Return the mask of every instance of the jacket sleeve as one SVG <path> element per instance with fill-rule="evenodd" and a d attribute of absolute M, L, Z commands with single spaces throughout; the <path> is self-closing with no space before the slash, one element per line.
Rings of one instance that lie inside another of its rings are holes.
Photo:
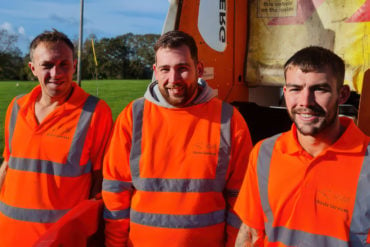
<path fill-rule="evenodd" d="M 224 192 L 225 199 L 227 204 L 226 227 L 226 231 L 227 239 L 226 246 L 234 246 L 237 233 L 241 224 L 241 222 L 239 218 L 236 214 L 233 208 L 240 189 L 247 166 L 248 162 L 249 154 L 252 148 L 252 143 L 249 131 L 246 123 L 244 119 L 238 111 L 235 108 L 234 111 L 231 123 L 231 154 L 229 164 L 228 175 L 226 184 L 226 188 Z"/>
<path fill-rule="evenodd" d="M 127 246 L 130 219 L 129 218 L 131 195 L 133 189 L 130 172 L 129 161 L 131 145 L 132 127 L 132 103 L 130 103 L 117 118 L 112 135 L 104 161 L 103 166 L 103 189 L 102 193 L 103 199 L 105 205 L 104 210 L 106 246 Z"/>

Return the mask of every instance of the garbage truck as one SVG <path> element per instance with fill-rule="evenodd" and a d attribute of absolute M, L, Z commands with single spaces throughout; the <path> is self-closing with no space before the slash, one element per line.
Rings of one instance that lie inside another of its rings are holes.
<path fill-rule="evenodd" d="M 221 99 L 231 103 L 237 107 L 247 121 L 254 143 L 264 138 L 289 129 L 292 125 L 284 107 L 282 89 L 284 82 L 283 65 L 287 59 L 300 49 L 312 45 L 324 47 L 333 51 L 344 59 L 346 66 L 346 72 L 345 83 L 349 85 L 352 91 L 349 103 L 340 107 L 340 113 L 354 118 L 365 133 L 370 134 L 370 128 L 366 123 L 369 116 L 366 99 L 367 83 L 365 74 L 370 65 L 370 44 L 369 39 L 370 1 L 314 0 L 172 0 L 170 5 L 167 17 L 163 28 L 163 32 L 171 30 L 182 30 L 192 35 L 196 40 L 199 51 L 199 56 L 205 67 L 205 73 L 203 77 L 212 87 L 218 90 L 218 94 Z"/>
<path fill-rule="evenodd" d="M 282 89 L 284 82 L 283 65 L 288 58 L 300 49 L 312 45 L 324 47 L 333 51 L 344 59 L 346 66 L 345 84 L 349 85 L 352 91 L 351 102 L 340 106 L 340 113 L 355 118 L 359 127 L 370 136 L 370 95 L 370 74 L 368 70 L 370 66 L 370 0 L 355 0 L 351 1 L 337 0 L 170 0 L 169 8 L 162 32 L 173 30 L 181 30 L 190 34 L 195 38 L 199 52 L 199 60 L 204 64 L 205 70 L 203 77 L 218 93 L 219 98 L 236 106 L 247 121 L 254 144 L 263 138 L 290 129 L 291 122 L 284 107 Z M 102 201 L 84 202 L 65 216 L 42 237 L 36 246 L 66 246 L 77 241 L 82 245 L 97 245 L 97 232 L 102 234 L 101 219 Z M 73 235 L 69 233 L 73 226 L 78 227 Z"/>

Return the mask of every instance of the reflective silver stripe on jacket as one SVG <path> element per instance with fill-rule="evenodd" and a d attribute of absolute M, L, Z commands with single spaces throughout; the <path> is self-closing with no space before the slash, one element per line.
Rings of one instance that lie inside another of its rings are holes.
<path fill-rule="evenodd" d="M 9 167 L 16 170 L 36 172 L 49 174 L 57 176 L 76 177 L 91 172 L 92 166 L 90 161 L 86 164 L 80 165 L 81 154 L 84 147 L 85 139 L 90 126 L 91 118 L 99 99 L 93 96 L 89 96 L 86 101 L 81 112 L 80 116 L 68 155 L 66 164 L 62 164 L 46 160 L 42 160 L 22 158 L 10 157 L 9 162 Z M 11 122 L 9 128 L 12 134 L 14 132 L 16 121 Z M 18 104 L 13 104 L 12 117 L 14 112 L 18 113 L 19 108 Z M 17 115 L 13 118 L 16 119 Z M 11 140 L 9 140 L 10 144 Z"/>
<path fill-rule="evenodd" d="M 145 98 L 139 98 L 133 102 L 133 107 L 132 111 L 133 117 L 133 123 L 132 140 L 132 144 L 130 152 L 130 164 L 131 174 L 132 178 L 140 177 L 139 164 L 140 159 L 141 155 L 141 146 L 142 136 L 143 114 Z M 136 183 L 134 183 L 135 187 L 138 189 L 140 189 L 136 187 Z"/>
<path fill-rule="evenodd" d="M 224 222 L 225 211 L 221 210 L 203 214 L 189 215 L 180 215 L 158 214 L 143 213 L 131 209 L 130 216 L 130 220 L 135 223 L 150 226 L 160 227 L 167 228 L 195 228 L 204 227 L 217 224 Z"/>
<path fill-rule="evenodd" d="M 18 113 L 20 108 L 17 102 L 17 100 L 21 98 L 24 95 L 18 95 L 14 101 L 11 113 L 9 127 L 8 125 L 9 135 L 9 148 L 10 154 L 12 151 L 12 147 L 11 143 L 14 131 L 14 127 L 17 119 Z"/>
<path fill-rule="evenodd" d="M 90 160 L 87 164 L 80 166 L 80 160 L 85 141 L 86 136 L 89 129 L 91 118 L 99 99 L 93 96 L 89 96 L 86 101 L 83 107 L 72 142 L 69 152 L 66 164 L 60 164 L 55 162 L 44 160 L 10 157 L 8 165 L 11 169 L 49 174 L 56 176 L 73 177 L 77 177 L 87 173 L 91 172 L 92 166 Z M 2 213 L 10 218 L 31 222 L 42 223 L 51 223 L 55 222 L 66 213 L 68 209 L 64 210 L 46 209 L 34 209 L 15 207 L 0 202 L 0 211 Z M 10 122 L 10 133 L 12 138 L 15 127 L 19 108 L 15 101 L 12 111 L 12 118 L 15 120 Z"/>
<path fill-rule="evenodd" d="M 1 213 L 10 218 L 22 221 L 41 223 L 54 223 L 66 213 L 69 211 L 67 210 L 57 210 L 35 209 L 29 209 L 17 207 L 13 207 L 6 204 L 0 201 L 0 209 Z"/>
<path fill-rule="evenodd" d="M 234 213 L 230 211 L 228 211 L 227 214 L 226 221 L 228 225 L 230 225 L 235 228 L 239 229 L 242 222 L 241 221 L 239 217 Z"/>
<path fill-rule="evenodd" d="M 268 198 L 268 192 L 269 176 L 272 154 L 276 140 L 280 135 L 280 134 L 265 140 L 261 145 L 258 155 L 257 162 L 257 169 L 258 183 L 260 194 L 262 207 L 268 221 L 265 225 L 265 230 L 269 240 L 269 242 L 280 242 L 288 246 L 330 246 L 334 247 L 361 246 L 366 246 L 366 239 L 369 231 L 370 203 L 370 196 L 365 195 L 369 193 L 370 169 L 369 146 L 365 158 L 358 185 L 357 194 L 362 196 L 356 197 L 356 200 L 350 229 L 350 244 L 346 241 L 333 237 L 324 235 L 314 234 L 298 230 L 289 229 L 283 226 L 273 227 L 272 223 L 274 219 Z"/>
<path fill-rule="evenodd" d="M 130 191 L 134 188 L 133 187 L 131 182 L 126 182 L 122 181 L 114 180 L 103 179 L 103 183 L 102 186 L 103 190 L 109 192 L 118 193 L 124 191 Z"/>
<path fill-rule="evenodd" d="M 261 144 L 257 160 L 257 172 L 259 189 L 260 193 L 261 203 L 265 214 L 269 222 L 273 222 L 273 216 L 271 208 L 268 199 L 268 183 L 270 167 L 270 163 L 274 146 L 277 138 L 281 135 L 279 134 L 265 140 L 262 144 Z"/>
<path fill-rule="evenodd" d="M 269 223 L 265 225 L 266 234 L 268 235 L 269 242 L 280 242 L 288 246 L 292 246 L 315 247 L 320 246 L 331 247 L 348 247 L 348 242 L 329 236 L 309 233 L 298 230 L 289 229 L 285 227 L 279 226 L 281 227 L 272 227 Z"/>
<path fill-rule="evenodd" d="M 160 192 L 218 192 L 222 193 L 225 189 L 226 177 L 229 161 L 231 149 L 231 120 L 233 113 L 233 107 L 226 103 L 222 104 L 221 124 L 220 133 L 220 144 L 218 154 L 218 160 L 215 179 L 176 179 L 154 178 L 140 178 L 139 164 L 141 153 L 142 127 L 145 98 L 141 98 L 133 102 L 133 122 L 132 145 L 130 155 L 130 166 L 133 182 L 135 189 L 143 191 Z M 195 215 L 179 215 L 140 213 L 131 209 L 130 219 L 134 222 L 141 224 L 163 227 L 176 228 L 188 228 L 208 226 L 224 222 L 227 214 L 224 210 L 212 212 L 207 214 Z M 237 224 L 235 220 L 230 215 L 230 222 Z"/>
<path fill-rule="evenodd" d="M 128 219 L 130 215 L 130 209 L 118 210 L 114 210 L 110 211 L 105 206 L 103 212 L 103 217 L 106 219 L 111 219 L 115 220 L 124 219 Z"/>
<path fill-rule="evenodd" d="M 365 246 L 370 227 L 370 145 L 368 145 L 366 151 L 359 179 L 357 186 L 356 197 L 352 217 L 350 228 L 350 240 L 351 246 Z"/>
<path fill-rule="evenodd" d="M 17 158 L 11 156 L 9 160 L 9 167 L 15 170 L 41 173 L 65 177 L 77 177 L 83 174 L 90 173 L 92 165 L 90 161 L 86 164 L 81 166 L 75 163 L 73 164 L 69 163 L 65 164 L 58 163 L 46 160 L 29 159 L 23 158 Z"/>

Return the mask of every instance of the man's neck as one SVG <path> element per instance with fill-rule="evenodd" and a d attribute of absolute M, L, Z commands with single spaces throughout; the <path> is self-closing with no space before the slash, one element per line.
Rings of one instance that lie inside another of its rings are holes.
<path fill-rule="evenodd" d="M 338 120 L 338 121 L 333 124 L 334 125 L 327 128 L 321 132 L 313 136 L 314 135 L 305 135 L 301 134 L 297 129 L 297 137 L 299 142 L 303 149 L 313 157 L 314 157 L 318 156 L 321 152 L 329 147 L 335 143 L 345 131 L 345 126 L 341 125 L 339 119 Z"/>
<path fill-rule="evenodd" d="M 51 97 L 47 95 L 42 92 L 41 93 L 38 99 L 36 100 L 35 105 L 35 116 L 39 124 L 52 112 L 60 105 L 67 101 L 69 99 L 73 92 L 73 88 L 71 88 L 70 92 L 67 94 L 61 97 Z"/>
<path fill-rule="evenodd" d="M 48 95 L 42 91 L 36 101 L 36 103 L 38 103 L 45 107 L 51 106 L 57 104 L 55 105 L 60 105 L 62 104 L 69 99 L 73 92 L 73 87 L 71 87 L 68 92 L 68 93 L 65 94 L 57 97 L 52 97 Z"/>

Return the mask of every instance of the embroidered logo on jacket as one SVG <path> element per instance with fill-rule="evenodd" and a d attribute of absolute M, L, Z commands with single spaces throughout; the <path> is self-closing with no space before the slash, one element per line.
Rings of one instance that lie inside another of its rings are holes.
<path fill-rule="evenodd" d="M 196 143 L 193 147 L 193 154 L 200 155 L 210 155 L 214 156 L 217 155 L 217 148 L 218 148 L 216 144 L 210 144 L 200 143 Z"/>
<path fill-rule="evenodd" d="M 348 213 L 348 208 L 347 208 L 350 201 L 350 197 L 341 193 L 333 191 L 333 190 L 328 189 L 326 190 L 318 190 L 318 192 L 316 196 L 316 204 L 325 207 L 333 209 L 341 212 Z"/>
<path fill-rule="evenodd" d="M 68 140 L 71 139 L 71 132 L 73 128 L 72 127 L 64 128 L 58 128 L 56 127 L 52 129 L 46 135 L 50 137 L 60 138 Z"/>

